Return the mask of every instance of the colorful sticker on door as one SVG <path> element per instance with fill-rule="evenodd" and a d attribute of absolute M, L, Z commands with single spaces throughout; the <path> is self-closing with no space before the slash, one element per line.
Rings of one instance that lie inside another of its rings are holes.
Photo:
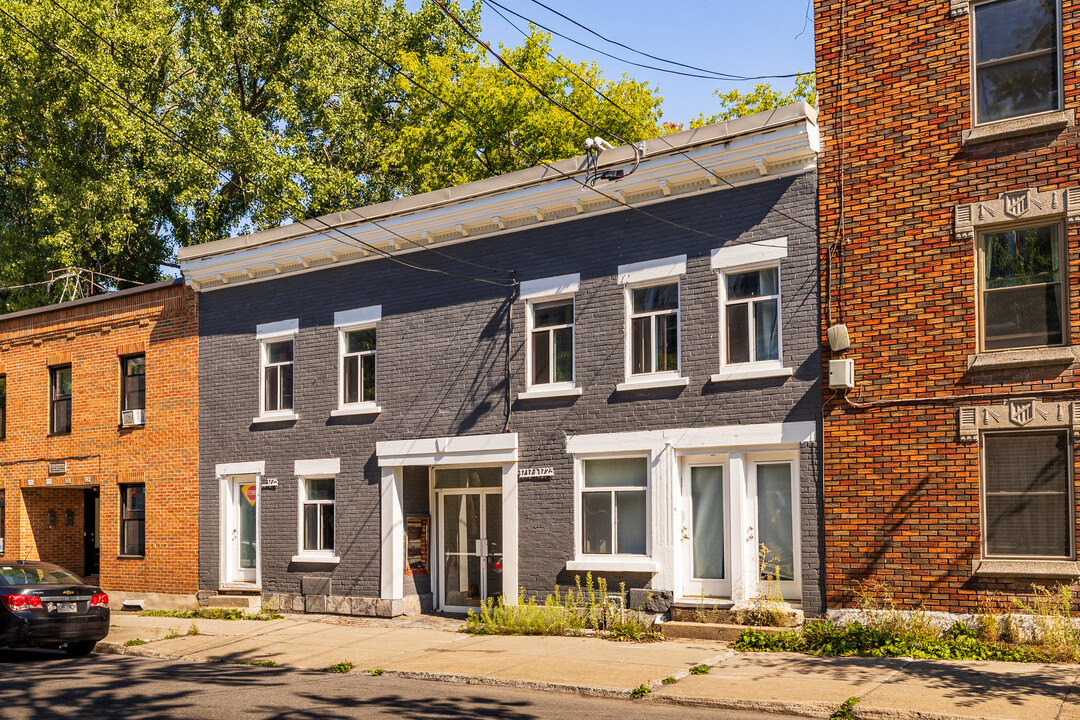
<path fill-rule="evenodd" d="M 257 494 L 256 485 L 252 484 L 241 485 L 241 490 L 244 496 L 250 505 L 254 506 L 256 503 Z"/>

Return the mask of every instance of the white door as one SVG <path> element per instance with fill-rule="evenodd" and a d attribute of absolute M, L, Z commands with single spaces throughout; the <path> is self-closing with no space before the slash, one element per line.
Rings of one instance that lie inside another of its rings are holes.
<path fill-rule="evenodd" d="M 229 480 L 227 510 L 225 514 L 225 543 L 227 552 L 226 569 L 226 582 L 256 582 L 259 553 L 258 490 L 257 476 L 242 476 Z"/>
<path fill-rule="evenodd" d="M 461 489 L 439 490 L 439 593 L 440 607 L 444 610 L 460 612 L 479 607 L 485 598 L 496 598 L 502 594 L 502 505 L 501 490 Z"/>
<path fill-rule="evenodd" d="M 754 486 L 757 510 L 757 531 L 758 567 L 762 592 L 778 593 L 787 599 L 799 599 L 801 595 L 801 556 L 798 531 L 798 478 L 791 461 L 769 462 L 760 458 L 754 464 Z"/>
<path fill-rule="evenodd" d="M 683 580 L 684 597 L 725 598 L 731 595 L 730 562 L 728 544 L 730 516 L 728 497 L 728 482 L 723 463 L 700 464 L 688 463 L 683 467 L 682 493 L 684 522 L 681 543 L 685 576 Z"/>

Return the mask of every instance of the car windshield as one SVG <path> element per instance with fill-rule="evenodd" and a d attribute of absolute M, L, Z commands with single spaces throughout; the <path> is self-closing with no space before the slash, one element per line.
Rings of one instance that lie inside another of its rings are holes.
<path fill-rule="evenodd" d="M 56 566 L 48 565 L 37 565 L 33 566 L 0 566 L 0 585 L 7 586 L 16 586 L 50 584 L 84 584 L 80 578 Z"/>

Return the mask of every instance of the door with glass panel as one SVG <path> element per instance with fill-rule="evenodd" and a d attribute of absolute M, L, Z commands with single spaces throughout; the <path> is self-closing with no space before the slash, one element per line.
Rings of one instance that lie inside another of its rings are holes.
<path fill-rule="evenodd" d="M 259 550 L 258 545 L 257 480 L 255 475 L 231 480 L 229 487 L 229 504 L 226 516 L 226 539 L 228 552 L 227 573 L 227 582 L 255 582 Z"/>
<path fill-rule="evenodd" d="M 793 466 L 791 462 L 773 463 L 756 463 L 757 542 L 758 564 L 762 590 L 769 589 L 778 590 L 785 598 L 798 599 L 801 593 L 800 578 L 800 552 L 796 527 L 797 515 L 795 511 L 798 495 L 794 488 Z"/>
<path fill-rule="evenodd" d="M 442 468 L 434 470 L 434 485 L 438 507 L 439 603 L 443 610 L 458 611 L 479 607 L 486 598 L 498 598 L 502 593 L 503 546 L 502 541 L 502 469 L 498 467 L 478 468 Z"/>
<path fill-rule="evenodd" d="M 724 466 L 720 464 L 693 464 L 685 468 L 683 481 L 684 521 L 682 544 L 687 575 L 684 584 L 684 594 L 691 597 L 729 597 L 731 592 L 730 574 L 727 547 L 727 535 L 729 526 L 728 493 Z"/>

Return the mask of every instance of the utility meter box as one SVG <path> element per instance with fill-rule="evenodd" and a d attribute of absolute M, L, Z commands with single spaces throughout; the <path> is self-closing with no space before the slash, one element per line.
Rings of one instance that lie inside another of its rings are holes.
<path fill-rule="evenodd" d="M 829 361 L 829 387 L 833 389 L 853 389 L 855 386 L 854 369 L 854 363 L 853 359 L 833 359 Z"/>

